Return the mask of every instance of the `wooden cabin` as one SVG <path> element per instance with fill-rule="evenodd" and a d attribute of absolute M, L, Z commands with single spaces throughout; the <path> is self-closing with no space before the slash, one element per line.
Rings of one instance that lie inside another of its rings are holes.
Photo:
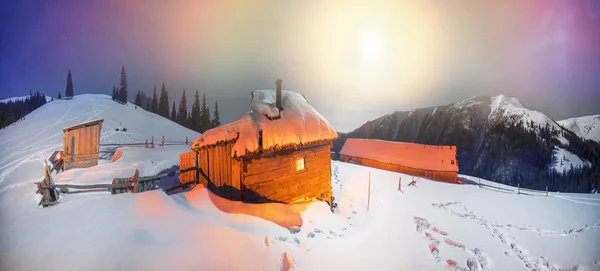
<path fill-rule="evenodd" d="M 229 199 L 254 203 L 273 202 L 289 203 L 316 199 L 331 203 L 331 159 L 330 154 L 332 143 L 338 136 L 332 126 L 309 104 L 301 93 L 281 90 L 281 80 L 277 81 L 277 90 L 257 90 L 252 93 L 251 110 L 234 122 L 206 131 L 191 144 L 191 152 L 180 155 L 180 168 L 198 167 L 209 177 L 205 178 L 197 171 L 180 174 L 181 183 L 198 180 L 216 194 Z"/>
<path fill-rule="evenodd" d="M 64 162 L 63 166 L 63 170 L 66 170 L 74 168 L 85 168 L 94 166 L 98 164 L 98 158 L 101 128 L 102 128 L 103 119 L 101 119 L 78 124 L 64 128 L 63 147 L 63 158 Z"/>
<path fill-rule="evenodd" d="M 371 139 L 366 139 L 348 138 L 344 144 L 340 152 L 340 161 L 354 163 L 366 166 L 418 176 L 434 180 L 452 183 L 458 183 L 458 169 L 457 152 L 455 146 L 440 146 L 401 142 L 395 142 Z"/>

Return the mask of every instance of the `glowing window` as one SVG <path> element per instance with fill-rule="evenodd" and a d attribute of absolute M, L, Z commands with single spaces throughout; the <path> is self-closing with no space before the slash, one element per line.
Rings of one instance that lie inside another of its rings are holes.
<path fill-rule="evenodd" d="M 305 168 L 305 160 L 302 156 L 302 158 L 298 158 L 296 161 L 296 170 L 299 171 L 304 170 Z"/>

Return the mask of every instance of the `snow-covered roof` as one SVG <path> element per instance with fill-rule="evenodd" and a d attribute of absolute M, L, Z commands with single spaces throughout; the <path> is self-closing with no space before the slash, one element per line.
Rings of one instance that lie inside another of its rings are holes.
<path fill-rule="evenodd" d="M 223 142 L 236 141 L 232 150 L 232 156 L 241 156 L 257 152 L 259 148 L 259 131 L 262 131 L 262 143 L 263 151 L 269 151 L 315 143 L 335 140 L 338 136 L 335 130 L 324 117 L 319 114 L 307 101 L 303 95 L 297 92 L 282 90 L 282 108 L 281 112 L 276 106 L 276 90 L 254 90 L 252 94 L 251 108 L 248 112 L 233 122 L 223 125 L 207 131 L 193 141 L 191 149 L 197 149 Z"/>
<path fill-rule="evenodd" d="M 457 173 L 458 169 L 455 146 L 445 146 L 429 145 L 401 142 L 395 142 L 371 139 L 366 139 L 348 138 L 342 148 L 340 154 L 356 157 L 365 158 L 387 163 L 401 165 L 413 168 L 441 171 L 453 171 Z"/>

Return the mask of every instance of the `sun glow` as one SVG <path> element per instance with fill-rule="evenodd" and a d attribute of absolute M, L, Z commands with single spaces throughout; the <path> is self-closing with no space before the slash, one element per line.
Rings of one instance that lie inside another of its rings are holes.
<path fill-rule="evenodd" d="M 391 104 L 400 101 L 417 100 L 430 94 L 433 89 L 444 80 L 442 67 L 449 61 L 445 53 L 446 44 L 451 41 L 440 22 L 444 14 L 433 9 L 429 3 L 417 1 L 399 6 L 398 2 L 385 0 L 368 4 L 361 2 L 351 2 L 343 7 L 334 3 L 327 5 L 316 5 L 310 9 L 310 16 L 302 16 L 303 23 L 290 31 L 294 33 L 294 38 L 286 43 L 286 54 L 295 65 L 296 73 L 317 82 L 325 82 L 321 88 L 329 90 L 341 99 L 352 100 L 360 99 L 366 103 L 376 101 L 364 93 L 378 92 L 378 97 L 387 96 Z"/>
<path fill-rule="evenodd" d="M 381 54 L 381 37 L 376 28 L 371 26 L 366 29 L 364 34 L 363 41 L 363 54 L 366 61 L 371 62 L 377 61 Z"/>

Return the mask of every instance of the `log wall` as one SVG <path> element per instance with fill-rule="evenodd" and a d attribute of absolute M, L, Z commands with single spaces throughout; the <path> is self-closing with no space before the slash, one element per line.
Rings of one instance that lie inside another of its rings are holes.
<path fill-rule="evenodd" d="M 330 155 L 331 145 L 329 144 L 311 147 L 284 154 L 277 154 L 266 157 L 261 157 L 243 160 L 241 178 L 242 186 L 243 200 L 247 202 L 267 202 L 272 201 L 288 203 L 304 199 L 316 199 L 330 202 L 331 196 L 331 157 Z M 304 157 L 305 169 L 301 170 L 297 170 L 296 165 L 296 161 Z"/>
<path fill-rule="evenodd" d="M 340 161 L 345 162 L 354 162 L 361 165 L 375 168 L 397 172 L 415 176 L 419 176 L 433 180 L 452 183 L 458 183 L 458 179 L 457 172 L 447 171 L 436 171 L 424 169 L 418 169 L 396 164 L 385 163 L 367 158 L 355 157 L 342 154 L 340 156 Z"/>

